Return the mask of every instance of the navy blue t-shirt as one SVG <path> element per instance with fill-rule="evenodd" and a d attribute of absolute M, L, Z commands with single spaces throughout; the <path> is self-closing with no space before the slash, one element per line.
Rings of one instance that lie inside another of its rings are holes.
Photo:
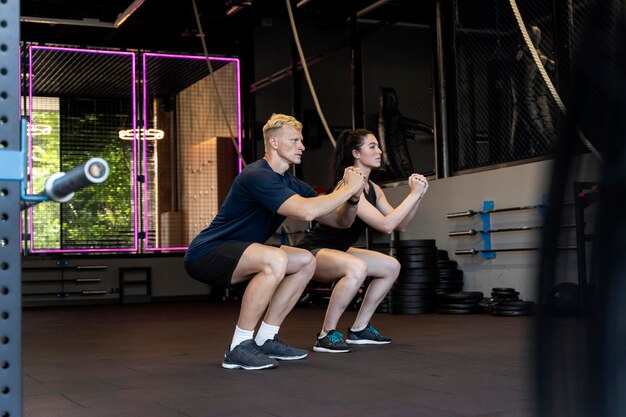
<path fill-rule="evenodd" d="M 273 171 L 266 160 L 262 159 L 247 166 L 234 180 L 231 189 L 218 213 L 209 226 L 197 235 L 191 242 L 185 255 L 185 261 L 195 260 L 203 256 L 222 243 L 229 241 L 264 243 L 270 238 L 286 218 L 277 213 L 278 208 L 288 199 L 297 193 L 303 197 L 314 197 L 318 195 L 309 185 L 287 172 L 281 175 Z"/>

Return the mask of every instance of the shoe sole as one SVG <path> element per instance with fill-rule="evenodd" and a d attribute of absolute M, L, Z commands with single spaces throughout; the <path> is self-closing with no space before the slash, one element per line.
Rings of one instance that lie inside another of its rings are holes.
<path fill-rule="evenodd" d="M 346 343 L 350 344 L 361 345 L 376 345 L 389 344 L 392 342 L 390 341 L 382 341 L 362 340 L 352 340 L 348 339 L 347 338 Z"/>
<path fill-rule="evenodd" d="M 270 364 L 259 366 L 249 366 L 238 364 L 236 364 L 222 363 L 222 367 L 226 369 L 234 369 L 255 370 L 259 370 L 275 368 L 278 365 L 274 364 Z"/>
<path fill-rule="evenodd" d="M 271 358 L 279 360 L 287 361 L 298 360 L 306 358 L 308 356 L 308 352 L 307 354 L 296 356 L 288 356 L 290 357 L 285 356 L 267 355 Z"/>
<path fill-rule="evenodd" d="M 351 349 L 334 350 L 321 347 L 315 347 L 314 345 L 313 350 L 317 352 L 330 353 L 350 353 L 354 351 Z"/>

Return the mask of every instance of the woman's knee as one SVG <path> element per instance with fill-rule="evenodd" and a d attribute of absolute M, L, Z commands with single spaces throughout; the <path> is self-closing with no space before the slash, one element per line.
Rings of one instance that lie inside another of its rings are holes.
<path fill-rule="evenodd" d="M 368 268 L 367 267 L 367 263 L 361 259 L 355 258 L 354 260 L 350 260 L 346 265 L 345 276 L 350 279 L 357 281 L 359 283 L 363 283 L 367 275 Z"/>
<path fill-rule="evenodd" d="M 394 280 L 398 277 L 401 270 L 401 265 L 399 261 L 395 258 L 391 257 L 389 257 L 389 267 L 388 267 L 390 278 L 391 276 Z"/>

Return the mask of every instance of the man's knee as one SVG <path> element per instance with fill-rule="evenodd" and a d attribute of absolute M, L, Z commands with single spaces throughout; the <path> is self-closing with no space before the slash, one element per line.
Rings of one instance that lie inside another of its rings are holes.
<path fill-rule="evenodd" d="M 268 250 L 267 255 L 263 257 L 262 264 L 262 270 L 266 275 L 270 275 L 274 276 L 280 280 L 285 276 L 289 260 L 288 255 L 282 250 L 277 248 Z"/>

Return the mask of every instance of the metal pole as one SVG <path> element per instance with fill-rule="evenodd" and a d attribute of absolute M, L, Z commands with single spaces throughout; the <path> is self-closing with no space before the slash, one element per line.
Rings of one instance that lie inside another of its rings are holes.
<path fill-rule="evenodd" d="M 435 92 L 434 96 L 435 104 L 434 108 L 436 125 L 435 132 L 437 147 L 437 176 L 440 178 L 446 178 L 450 176 L 449 156 L 449 142 L 447 108 L 446 83 L 446 77 L 444 57 L 444 20 L 441 0 L 437 0 L 435 4 L 435 61 L 436 65 L 435 72 Z"/>
<path fill-rule="evenodd" d="M 20 13 L 19 0 L 7 0 L 0 3 L 0 19 L 3 23 L 0 27 L 0 59 L 2 70 L 0 74 L 0 398 L 0 416 L 23 417 L 22 386 L 21 329 L 22 325 L 21 304 L 21 268 L 19 227 L 20 211 L 20 181 L 24 174 L 22 170 L 22 155 L 20 151 L 20 139 L 19 64 L 20 52 L 19 48 L 20 28 L 19 19 Z"/>

